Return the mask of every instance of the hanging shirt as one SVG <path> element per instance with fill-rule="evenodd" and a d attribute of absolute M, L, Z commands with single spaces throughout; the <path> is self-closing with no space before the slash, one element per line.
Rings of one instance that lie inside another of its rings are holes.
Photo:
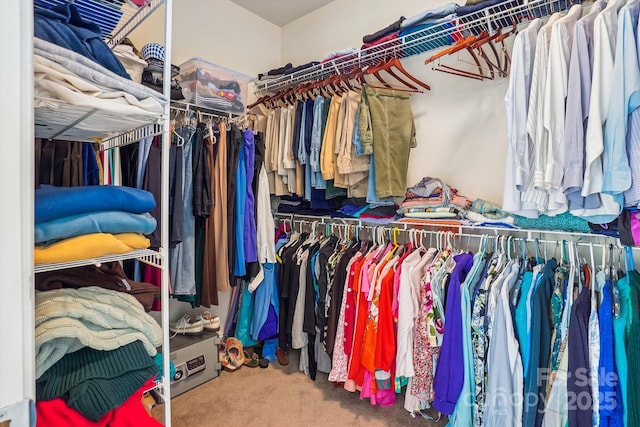
<path fill-rule="evenodd" d="M 548 134 L 543 125 L 543 115 L 545 103 L 545 88 L 547 76 L 547 65 L 550 39 L 553 25 L 563 15 L 559 13 L 554 13 L 549 19 L 545 25 L 541 27 L 537 35 L 536 46 L 527 115 L 526 129 L 532 145 L 534 156 L 530 160 L 532 164 L 532 168 L 523 198 L 524 202 L 533 206 L 541 213 L 546 213 L 548 204 L 548 194 L 544 185 L 544 170 L 546 163 L 546 158 L 548 139 Z"/>
<path fill-rule="evenodd" d="M 447 296 L 445 329 L 442 339 L 442 347 L 440 351 L 440 361 L 437 366 L 433 381 L 434 398 L 433 403 L 434 408 L 446 415 L 452 414 L 461 391 L 464 377 L 462 346 L 462 319 L 460 286 L 465 280 L 473 265 L 473 255 L 469 253 L 462 253 L 454 257 L 456 264 L 451 274 Z"/>
<path fill-rule="evenodd" d="M 531 218 L 537 218 L 538 212 L 535 207 L 523 205 L 522 200 L 522 194 L 529 180 L 530 164 L 533 155 L 532 148 L 526 129 L 527 116 L 537 34 L 543 23 L 542 19 L 536 18 L 523 30 L 519 32 L 515 38 L 512 51 L 512 59 L 509 77 L 509 85 L 505 98 L 507 121 L 508 144 L 506 157 L 505 182 L 502 207 L 505 211 Z"/>
<path fill-rule="evenodd" d="M 599 373 L 598 368 L 600 356 L 600 331 L 598 313 L 598 295 L 601 294 L 605 281 L 604 273 L 600 270 L 595 276 L 593 283 L 594 288 L 591 294 L 591 309 L 588 328 L 589 338 L 589 374 L 592 399 L 592 418 L 594 427 L 599 425 Z"/>
<path fill-rule="evenodd" d="M 592 5 L 589 13 L 579 20 L 575 26 L 575 33 L 571 49 L 566 100 L 565 140 L 564 175 L 563 187 L 569 203 L 569 209 L 573 215 L 579 215 L 579 210 L 586 208 L 592 209 L 600 207 L 600 198 L 595 194 L 585 197 L 581 195 L 584 177 L 585 132 L 588 120 L 591 89 L 591 79 L 593 64 L 593 28 L 595 17 L 603 10 L 606 5 L 605 1 L 599 0 Z"/>
<path fill-rule="evenodd" d="M 626 139 L 629 121 L 629 113 L 637 109 L 640 104 L 640 71 L 636 41 L 638 18 L 640 11 L 640 4 L 639 0 L 632 0 L 621 9 L 618 17 L 617 34 L 611 91 L 611 101 L 608 106 L 607 121 L 605 125 L 603 163 L 603 191 L 612 194 L 619 194 L 631 188 L 632 179 L 627 152 Z"/>
<path fill-rule="evenodd" d="M 627 384 L 628 426 L 635 426 L 640 424 L 640 364 L 637 356 L 640 351 L 640 274 L 634 270 L 628 271 L 629 279 L 629 317 L 627 343 L 627 350 L 628 372 Z"/>
<path fill-rule="evenodd" d="M 622 394 L 619 379 L 615 365 L 614 356 L 614 351 L 600 351 L 599 368 L 598 372 L 602 375 L 599 385 L 599 396 L 600 400 L 599 411 L 599 426 L 606 427 L 623 426 Z M 600 347 L 606 349 L 614 349 L 612 291 L 612 284 L 610 280 L 607 280 L 601 292 L 602 300 L 598 310 L 600 334 Z"/>
<path fill-rule="evenodd" d="M 475 385 L 473 379 L 473 355 L 471 339 L 471 312 L 470 287 L 484 266 L 483 258 L 485 252 L 478 252 L 474 257 L 473 268 L 461 285 L 462 341 L 462 350 L 464 379 L 462 385 L 461 393 L 462 399 L 458 399 L 453 413 L 450 418 L 451 425 L 460 426 L 469 426 L 473 425 L 473 405 L 470 400 L 475 394 Z"/>
<path fill-rule="evenodd" d="M 321 96 L 315 98 L 313 110 L 313 122 L 311 142 L 310 163 L 312 174 L 312 179 L 311 183 L 312 187 L 319 189 L 326 189 L 326 182 L 322 177 L 320 169 L 320 153 L 322 142 L 322 131 L 324 126 L 323 115 L 322 115 L 325 98 Z"/>
<path fill-rule="evenodd" d="M 580 427 L 592 425 L 591 392 L 587 374 L 589 365 L 589 348 L 588 325 L 590 310 L 590 288 L 584 287 L 573 305 L 568 337 L 568 366 L 567 391 L 572 396 L 581 397 L 584 404 L 577 405 L 577 400 L 568 406 L 568 427 Z"/>
<path fill-rule="evenodd" d="M 517 274 L 511 274 L 504 281 L 500 287 L 493 318 L 493 324 L 488 353 L 488 374 L 486 399 L 483 424 L 487 426 L 496 426 L 504 424 L 515 427 L 522 427 L 522 401 L 518 399 L 511 400 L 504 397 L 511 396 L 518 396 L 523 389 L 523 367 L 514 330 L 510 308 L 509 296 L 515 284 Z M 514 263 L 512 271 L 519 272 L 519 263 Z"/>
<path fill-rule="evenodd" d="M 413 366 L 413 328 L 414 324 L 413 295 L 409 278 L 412 273 L 412 271 L 421 259 L 421 255 L 420 251 L 416 250 L 409 255 L 403 263 L 400 278 L 400 285 L 398 293 L 398 312 L 397 335 L 396 370 L 396 375 L 400 377 L 408 377 L 413 376 L 414 371 Z"/>
<path fill-rule="evenodd" d="M 603 168 L 602 157 L 605 149 L 603 128 L 607 119 L 608 109 L 611 97 L 610 83 L 613 79 L 615 44 L 615 39 L 617 31 L 617 13 L 624 4 L 624 0 L 612 0 L 600 14 L 594 20 L 594 64 L 589 112 L 589 121 L 587 126 L 585 148 L 585 174 L 582 195 L 600 194 L 601 202 L 601 207 L 593 213 L 585 212 L 582 217 L 594 223 L 607 223 L 613 221 L 621 211 L 622 195 L 611 195 L 603 192 Z"/>
<path fill-rule="evenodd" d="M 544 410 L 544 404 L 546 400 L 546 376 L 542 374 L 549 367 L 549 362 L 551 342 L 551 325 L 549 319 L 551 290 L 553 286 L 554 271 L 557 267 L 557 262 L 553 258 L 546 262 L 535 287 L 532 293 L 531 304 L 529 367 L 525 365 L 524 394 L 525 398 L 523 408 L 523 426 L 541 426 Z"/>
<path fill-rule="evenodd" d="M 618 376 L 618 380 L 621 391 L 621 397 L 624 425 L 629 425 L 628 422 L 627 386 L 628 382 L 628 363 L 626 351 L 627 340 L 626 342 L 627 325 L 630 320 L 630 296 L 629 273 L 616 282 L 615 287 L 619 294 L 619 315 L 613 319 L 614 349 L 616 367 Z"/>
<path fill-rule="evenodd" d="M 543 182 L 549 193 L 549 202 L 547 214 L 554 215 L 566 212 L 568 205 L 567 200 L 562 188 L 564 172 L 564 132 L 565 110 L 568 82 L 568 72 L 570 52 L 575 30 L 575 24 L 582 15 L 582 5 L 573 5 L 567 15 L 557 20 L 552 27 L 549 51 L 549 59 L 547 63 L 547 77 L 544 89 L 543 125 L 548 136 L 548 140 Z"/>

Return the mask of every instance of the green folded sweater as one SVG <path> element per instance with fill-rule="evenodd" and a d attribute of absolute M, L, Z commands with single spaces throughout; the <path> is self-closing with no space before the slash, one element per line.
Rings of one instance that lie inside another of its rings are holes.
<path fill-rule="evenodd" d="M 135 341 L 122 347 L 108 351 L 101 351 L 86 347 L 76 352 L 67 354 L 44 373 L 36 382 L 36 399 L 41 400 L 51 400 L 61 397 L 68 405 L 92 421 L 98 421 L 104 414 L 121 405 L 150 378 L 157 374 L 157 369 L 153 360 L 148 354 L 142 342 Z"/>

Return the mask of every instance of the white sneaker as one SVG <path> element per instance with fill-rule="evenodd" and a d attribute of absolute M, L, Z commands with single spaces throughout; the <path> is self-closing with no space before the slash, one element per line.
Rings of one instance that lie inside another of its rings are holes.
<path fill-rule="evenodd" d="M 204 311 L 196 316 L 196 320 L 201 321 L 205 330 L 215 332 L 220 330 L 220 320 L 218 316 L 214 316 L 208 311 Z"/>
<path fill-rule="evenodd" d="M 174 336 L 178 334 L 189 335 L 198 335 L 202 334 L 204 327 L 202 320 L 195 319 L 197 320 L 192 323 L 189 316 L 185 314 L 176 322 L 170 324 L 169 329 L 174 332 Z"/>

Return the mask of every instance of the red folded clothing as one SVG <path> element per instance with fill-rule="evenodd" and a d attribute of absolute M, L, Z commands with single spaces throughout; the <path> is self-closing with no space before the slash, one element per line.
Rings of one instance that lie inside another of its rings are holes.
<path fill-rule="evenodd" d="M 400 43 L 399 36 L 399 32 L 394 32 L 368 43 L 364 43 L 361 47 L 361 51 L 378 45 L 385 44 L 383 47 L 389 47 L 401 44 Z M 395 43 L 391 42 L 395 39 Z"/>
<path fill-rule="evenodd" d="M 153 387 L 154 383 L 154 379 L 152 378 L 119 407 L 105 414 L 101 419 L 96 422 L 91 421 L 76 411 L 68 407 L 66 403 L 60 398 L 48 401 L 36 401 L 36 427 L 56 427 L 63 426 L 86 427 L 162 427 L 162 424 L 149 415 L 142 403 L 142 395 L 144 391 Z"/>

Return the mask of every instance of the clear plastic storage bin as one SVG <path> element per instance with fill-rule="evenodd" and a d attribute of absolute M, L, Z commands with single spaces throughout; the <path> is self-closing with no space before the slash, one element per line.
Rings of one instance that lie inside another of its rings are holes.
<path fill-rule="evenodd" d="M 193 58 L 180 65 L 180 73 L 178 77 L 186 102 L 218 111 L 244 115 L 246 109 L 248 92 L 248 84 L 253 78 L 199 58 Z"/>

